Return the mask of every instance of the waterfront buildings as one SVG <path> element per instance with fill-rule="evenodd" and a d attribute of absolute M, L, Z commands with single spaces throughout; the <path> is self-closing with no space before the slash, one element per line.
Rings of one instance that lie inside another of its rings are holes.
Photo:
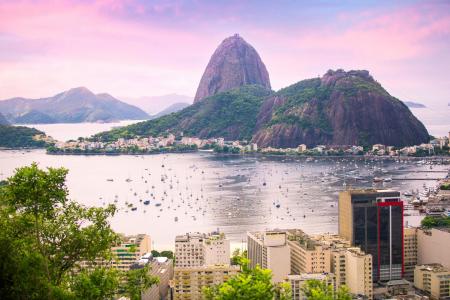
<path fill-rule="evenodd" d="M 184 235 L 177 236 L 175 240 L 175 256 L 176 258 L 175 267 L 195 267 L 207 265 L 226 265 L 230 263 L 230 244 L 223 233 L 213 232 L 208 234 L 200 233 L 188 233 Z"/>
<path fill-rule="evenodd" d="M 247 232 L 248 259 L 250 260 L 250 267 L 253 268 L 259 265 L 260 267 L 272 270 L 272 282 L 281 282 L 285 280 L 291 269 L 291 265 L 290 248 L 287 243 L 287 235 L 286 231 L 282 231 L 274 230 L 275 231 L 257 232 Z"/>
<path fill-rule="evenodd" d="M 416 266 L 414 273 L 414 286 L 419 289 L 425 292 L 429 295 L 431 299 L 446 299 L 450 298 L 450 292 L 449 288 L 450 284 L 450 270 L 446 268 L 439 264 L 429 264 L 427 265 L 420 265 Z"/>
<path fill-rule="evenodd" d="M 396 191 L 386 190 L 374 190 L 350 190 L 344 191 L 339 194 L 339 235 L 348 240 L 352 245 L 360 247 L 362 251 L 372 255 L 373 269 L 373 276 L 372 277 L 374 281 L 387 281 L 402 278 L 404 264 L 403 257 L 403 203 L 400 199 L 400 193 Z"/>
<path fill-rule="evenodd" d="M 231 277 L 238 274 L 239 270 L 239 266 L 221 265 L 214 265 L 212 266 L 184 267 L 175 267 L 174 272 L 174 276 L 171 285 L 173 293 L 173 299 L 202 299 L 202 291 L 203 287 L 208 287 L 226 282 Z"/>

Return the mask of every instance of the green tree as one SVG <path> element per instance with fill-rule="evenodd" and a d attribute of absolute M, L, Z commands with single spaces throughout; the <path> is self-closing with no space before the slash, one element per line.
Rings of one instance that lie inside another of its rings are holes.
<path fill-rule="evenodd" d="M 204 288 L 203 292 L 206 299 L 211 300 L 233 300 L 231 299 L 246 300 L 255 299 L 266 300 L 279 299 L 286 300 L 290 298 L 290 288 L 288 284 L 276 285 L 271 282 L 272 276 L 271 271 L 267 269 L 263 269 L 257 266 L 253 269 L 248 268 L 249 260 L 245 258 L 241 258 L 239 263 L 241 267 L 241 272 L 237 275 L 232 277 L 225 282 L 216 286 Z"/>
<path fill-rule="evenodd" d="M 82 270 L 78 275 L 73 278 L 72 287 L 74 291 L 75 297 L 79 299 L 93 300 L 102 299 L 113 299 L 117 292 L 119 288 L 120 284 L 120 280 L 119 271 L 115 269 L 109 268 L 96 268 L 93 270 Z"/>
<path fill-rule="evenodd" d="M 351 300 L 352 298 L 348 290 L 345 286 L 341 286 L 336 292 L 333 290 L 333 286 L 324 281 L 318 280 L 307 280 L 302 287 L 302 291 L 308 300 Z"/>
<path fill-rule="evenodd" d="M 98 258 L 107 261 L 112 259 L 111 247 L 120 241 L 119 236 L 110 228 L 109 219 L 117 211 L 113 205 L 104 208 L 86 207 L 68 199 L 68 191 L 64 181 L 68 170 L 51 168 L 44 170 L 39 169 L 36 163 L 30 166 L 17 169 L 15 175 L 7 179 L 5 184 L 0 188 L 0 299 L 69 299 L 73 298 L 96 299 L 106 299 L 118 291 L 117 283 L 126 283 L 127 275 L 110 269 L 103 269 L 97 265 Z M 79 262 L 84 262 L 89 266 L 88 270 L 83 270 Z M 153 278 L 145 273 L 148 278 L 141 276 L 144 283 Z M 138 289 L 147 285 L 140 285 Z M 129 287 L 123 290 L 129 291 Z"/>
<path fill-rule="evenodd" d="M 125 278 L 125 283 L 124 287 L 125 293 L 131 300 L 137 300 L 141 299 L 142 292 L 149 288 L 154 284 L 159 283 L 159 278 L 155 277 L 149 276 L 149 266 L 147 265 L 142 268 L 134 269 L 127 272 Z"/>

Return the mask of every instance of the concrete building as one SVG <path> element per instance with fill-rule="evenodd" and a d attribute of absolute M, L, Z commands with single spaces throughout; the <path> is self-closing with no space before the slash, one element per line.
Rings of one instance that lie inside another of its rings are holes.
<path fill-rule="evenodd" d="M 287 230 L 288 235 L 287 242 L 289 246 L 291 254 L 291 274 L 314 273 L 329 273 L 331 270 L 330 266 L 331 252 L 331 247 L 324 243 L 318 242 L 301 230 L 297 229 L 293 230 Z"/>
<path fill-rule="evenodd" d="M 329 274 L 333 274 L 336 286 L 345 285 L 349 287 L 351 293 L 357 295 L 365 295 L 368 299 L 372 299 L 373 295 L 372 272 L 372 256 L 361 251 L 359 247 L 352 247 L 348 241 L 339 236 L 330 234 L 314 235 L 308 235 L 301 230 L 297 229 L 287 230 L 287 241 L 291 251 L 291 274 L 301 275 L 314 273 Z"/>
<path fill-rule="evenodd" d="M 164 300 L 169 299 L 169 295 L 170 281 L 173 277 L 173 261 L 165 257 L 154 257 L 149 253 L 147 253 L 131 266 L 131 269 L 142 268 L 146 265 L 150 266 L 149 274 L 159 278 L 158 284 L 152 285 L 150 288 L 143 292 L 141 296 L 142 300 Z"/>
<path fill-rule="evenodd" d="M 450 284 L 450 270 L 446 268 L 439 264 L 429 264 L 427 265 L 420 265 L 416 266 L 414 273 L 414 286 L 419 289 L 425 292 L 429 295 L 431 299 L 450 299 L 450 292 L 449 288 Z"/>
<path fill-rule="evenodd" d="M 310 274 L 292 275 L 288 275 L 286 281 L 290 284 L 292 293 L 292 300 L 305 300 L 307 299 L 302 290 L 303 285 L 306 281 L 310 280 L 314 280 L 325 281 L 329 285 L 333 286 L 333 291 L 336 291 L 336 284 L 335 279 L 333 274 L 320 273 L 318 274 Z"/>
<path fill-rule="evenodd" d="M 417 229 L 417 263 L 421 265 L 426 264 L 432 264 L 437 263 L 441 264 L 444 268 L 450 269 L 450 228 L 433 228 L 428 230 L 424 229 Z"/>
<path fill-rule="evenodd" d="M 171 282 L 171 287 L 173 295 L 173 299 L 189 299 L 193 300 L 198 299 L 203 299 L 202 292 L 203 287 L 208 287 L 220 284 L 226 281 L 231 277 L 237 275 L 239 272 L 239 266 L 221 265 L 216 265 L 212 266 L 188 267 L 175 267 L 173 280 Z"/>
<path fill-rule="evenodd" d="M 417 256 L 418 252 L 417 233 L 417 228 L 409 227 L 404 229 L 404 278 L 412 283 L 414 280 L 414 271 L 415 267 L 418 263 Z"/>
<path fill-rule="evenodd" d="M 139 235 L 127 236 L 122 236 L 122 243 L 119 245 L 111 248 L 114 258 L 111 262 L 112 266 L 120 270 L 129 270 L 131 265 L 137 261 L 141 257 L 147 253 L 151 253 L 151 239 L 149 235 L 143 234 L 137 234 Z"/>
<path fill-rule="evenodd" d="M 177 236 L 175 240 L 175 258 L 176 256 L 175 265 L 177 267 L 196 267 L 205 265 L 226 264 L 230 264 L 230 242 L 225 237 L 224 233 L 213 232 L 208 234 L 200 233 L 188 233 L 184 235 Z"/>
<path fill-rule="evenodd" d="M 285 280 L 290 272 L 291 267 L 290 248 L 287 243 L 287 233 L 284 231 L 276 231 L 256 232 L 247 232 L 248 259 L 250 260 L 250 267 L 253 268 L 257 265 L 263 268 L 270 269 L 272 272 L 272 278 L 273 282 L 281 282 Z"/>
<path fill-rule="evenodd" d="M 348 240 L 352 245 L 360 247 L 366 253 L 372 255 L 373 267 L 373 275 L 372 277 L 374 281 L 388 281 L 402 278 L 404 264 L 403 257 L 403 203 L 400 199 L 400 192 L 389 190 L 371 190 L 348 190 L 344 191 L 339 194 L 339 235 Z"/>
<path fill-rule="evenodd" d="M 359 295 L 365 295 L 369 299 L 373 299 L 373 290 L 372 267 L 372 259 L 371 255 L 367 255 L 358 248 L 348 248 L 345 253 L 345 283 L 349 289 L 352 294 Z"/>

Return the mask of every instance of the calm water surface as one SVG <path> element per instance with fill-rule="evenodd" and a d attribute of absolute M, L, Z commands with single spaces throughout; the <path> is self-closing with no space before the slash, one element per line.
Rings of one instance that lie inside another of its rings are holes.
<path fill-rule="evenodd" d="M 116 202 L 121 211 L 111 220 L 115 230 L 129 234 L 138 233 L 150 233 L 156 248 L 172 248 L 175 235 L 190 231 L 207 231 L 219 228 L 237 245 L 244 239 L 246 231 L 274 228 L 301 228 L 309 233 L 337 232 L 337 208 L 338 192 L 344 189 L 343 183 L 353 187 L 371 187 L 373 176 L 400 178 L 430 178 L 424 181 L 408 180 L 395 180 L 378 186 L 406 191 L 422 189 L 423 185 L 432 186 L 436 184 L 434 177 L 444 177 L 444 173 L 414 172 L 429 170 L 429 166 L 420 166 L 415 163 L 398 163 L 387 160 L 373 161 L 361 159 L 341 159 L 325 158 L 308 161 L 304 158 L 236 156 L 220 156 L 210 153 L 200 153 L 136 156 L 60 156 L 46 155 L 44 150 L 18 151 L 0 151 L 0 178 L 3 179 L 13 174 L 15 168 L 37 162 L 42 167 L 64 167 L 69 169 L 67 183 L 71 198 L 86 205 L 100 206 Z M 445 170 L 445 166 L 434 166 L 434 171 Z M 414 223 L 420 220 L 416 217 L 410 217 L 409 222 Z M 134 212 L 127 204 L 137 208 Z M 149 205 L 143 204 L 147 200 L 151 201 Z"/>

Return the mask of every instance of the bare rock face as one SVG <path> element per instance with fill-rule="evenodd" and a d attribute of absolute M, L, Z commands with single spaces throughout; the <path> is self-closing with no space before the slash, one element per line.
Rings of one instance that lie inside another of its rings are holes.
<path fill-rule="evenodd" d="M 252 84 L 257 84 L 269 89 L 271 88 L 270 84 L 269 75 L 265 66 L 255 49 L 237 34 L 227 38 L 221 43 L 212 56 L 208 64 L 202 77 L 193 103 L 200 101 L 205 98 L 240 86 Z"/>

